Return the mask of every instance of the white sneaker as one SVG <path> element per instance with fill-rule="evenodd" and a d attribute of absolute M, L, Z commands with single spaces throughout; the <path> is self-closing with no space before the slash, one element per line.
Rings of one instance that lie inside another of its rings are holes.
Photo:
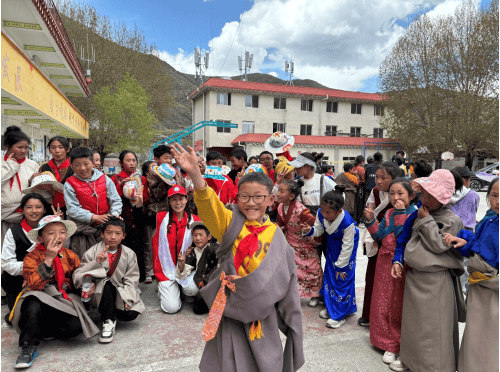
<path fill-rule="evenodd" d="M 101 335 L 98 341 L 102 343 L 109 343 L 113 341 L 113 337 L 115 332 L 116 322 L 116 321 L 117 320 L 113 321 L 110 319 L 106 319 L 103 324 L 103 328 L 101 332 Z"/>
<path fill-rule="evenodd" d="M 392 362 L 389 366 L 392 371 L 400 372 L 408 370 L 409 368 L 401 362 L 400 358 L 398 357 L 396 361 Z"/>
<path fill-rule="evenodd" d="M 323 309 L 319 314 L 319 317 L 325 319 L 330 319 L 330 317 L 328 313 L 327 309 Z"/>
<path fill-rule="evenodd" d="M 389 364 L 390 364 L 396 361 L 397 359 L 397 354 L 395 354 L 391 352 L 386 351 L 384 354 L 382 359 L 384 363 Z"/>
<path fill-rule="evenodd" d="M 150 276 L 146 276 L 144 283 L 148 284 L 152 283 L 152 277 Z"/>
<path fill-rule="evenodd" d="M 315 297 L 314 297 L 310 299 L 307 305 L 310 307 L 315 308 L 317 307 L 319 303 L 319 299 Z"/>
<path fill-rule="evenodd" d="M 337 329 L 338 328 L 345 323 L 345 320 L 343 319 L 339 321 L 336 321 L 332 319 L 329 319 L 326 324 L 326 326 L 333 329 Z"/>

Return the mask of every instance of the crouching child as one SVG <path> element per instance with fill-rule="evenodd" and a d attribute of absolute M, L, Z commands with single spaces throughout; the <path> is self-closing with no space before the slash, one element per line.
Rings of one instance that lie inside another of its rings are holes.
<path fill-rule="evenodd" d="M 210 276 L 217 267 L 217 259 L 216 252 L 219 246 L 203 222 L 199 221 L 194 221 L 190 226 L 192 233 L 194 247 L 189 254 L 186 251 L 186 255 L 180 254 L 177 262 L 177 266 L 175 275 L 178 280 L 186 279 L 194 282 L 199 289 L 203 288 L 209 281 Z M 209 310 L 203 298 L 198 292 L 195 297 L 193 304 L 193 310 L 195 314 L 207 314 Z"/>
<path fill-rule="evenodd" d="M 36 349 L 42 338 L 72 338 L 83 332 L 86 338 L 91 338 L 100 332 L 88 315 L 79 296 L 66 291 L 73 288 L 72 275 L 80 263 L 78 256 L 70 250 L 63 247 L 64 241 L 76 231 L 76 226 L 73 222 L 62 220 L 59 216 L 51 215 L 40 219 L 37 229 L 33 229 L 27 234 L 30 240 L 39 244 L 25 256 L 23 264 L 23 275 L 25 282 L 25 286 L 11 312 L 12 324 L 19 334 L 19 345 L 22 349 L 20 354 L 15 363 L 15 368 L 29 368 L 37 354 Z"/>
<path fill-rule="evenodd" d="M 80 266 L 73 274 L 73 278 L 76 288 L 80 288 L 90 275 L 93 280 L 90 290 L 91 297 L 89 303 L 99 310 L 103 326 L 99 342 L 104 343 L 111 343 L 113 339 L 117 320 L 124 321 L 131 321 L 136 319 L 138 315 L 144 313 L 145 307 L 137 290 L 139 282 L 139 269 L 136 255 L 133 250 L 121 244 L 125 236 L 125 223 L 117 217 L 111 217 L 104 225 L 101 234 L 103 241 L 93 246 L 83 255 Z"/>

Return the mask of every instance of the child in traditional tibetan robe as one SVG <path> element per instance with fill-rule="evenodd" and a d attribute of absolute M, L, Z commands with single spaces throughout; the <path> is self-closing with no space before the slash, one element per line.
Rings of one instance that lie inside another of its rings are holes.
<path fill-rule="evenodd" d="M 238 183 L 237 205 L 233 205 L 231 210 L 225 208 L 212 189 L 207 186 L 199 170 L 196 153 L 189 146 L 187 151 L 177 144 L 173 151 L 176 162 L 186 171 L 192 180 L 195 191 L 195 201 L 201 218 L 213 236 L 221 242 L 217 254 L 220 266 L 211 276 L 210 281 L 200 291 L 210 310 L 203 332 L 206 344 L 199 367 L 201 371 L 261 371 L 280 370 L 290 372 L 298 370 L 304 363 L 302 343 L 302 325 L 300 301 L 298 290 L 294 251 L 287 242 L 282 232 L 266 215 L 266 208 L 274 202 L 273 181 L 265 174 L 256 172 L 243 176 Z M 286 335 L 287 340 L 283 350 L 280 338 L 280 331 Z"/>

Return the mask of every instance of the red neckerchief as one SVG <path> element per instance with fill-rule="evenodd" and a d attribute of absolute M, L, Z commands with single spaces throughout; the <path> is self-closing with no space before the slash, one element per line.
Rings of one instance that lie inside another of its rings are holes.
<path fill-rule="evenodd" d="M 65 281 L 65 276 L 64 269 L 61 262 L 59 255 L 63 249 L 62 247 L 60 251 L 59 249 L 58 255 L 54 258 L 53 263 L 53 267 L 55 271 L 55 278 L 57 285 L 58 290 L 62 295 L 64 299 L 69 300 L 71 301 L 72 299 L 68 297 L 67 293 L 63 290 L 63 285 Z M 36 248 L 38 250 L 45 252 L 47 251 L 43 244 L 38 244 Z"/>
<path fill-rule="evenodd" d="M 48 162 L 48 166 L 54 171 L 54 175 L 58 182 L 61 182 L 61 179 L 58 170 L 66 168 L 70 166 L 70 162 L 69 159 L 67 159 L 62 163 L 58 166 L 56 164 L 53 158 Z"/>
<path fill-rule="evenodd" d="M 15 177 L 17 178 L 19 189 L 22 192 L 21 184 L 18 172 L 16 172 Z M 12 160 L 17 161 L 18 164 L 22 164 L 26 159 L 26 157 L 22 158 L 24 159 L 18 160 L 14 159 Z M 14 180 L 14 175 L 10 180 L 10 191 L 12 188 Z M 8 157 L 7 153 L 4 157 L 4 161 L 7 161 Z"/>
<path fill-rule="evenodd" d="M 258 238 L 258 234 L 262 232 L 271 225 L 262 226 L 258 227 L 253 225 L 244 225 L 249 230 L 250 234 L 248 235 L 240 241 L 236 254 L 234 258 L 234 264 L 237 272 L 241 265 L 243 265 L 244 259 L 246 257 L 252 257 L 255 253 L 259 247 Z M 245 271 L 247 268 L 249 263 L 246 264 Z"/>
<path fill-rule="evenodd" d="M 26 233 L 30 232 L 32 229 L 32 228 L 27 222 L 26 218 L 24 218 L 20 224 L 23 229 Z"/>
<path fill-rule="evenodd" d="M 124 170 L 123 170 L 116 176 L 119 177 L 126 178 L 130 177 L 132 173 L 129 173 Z"/>

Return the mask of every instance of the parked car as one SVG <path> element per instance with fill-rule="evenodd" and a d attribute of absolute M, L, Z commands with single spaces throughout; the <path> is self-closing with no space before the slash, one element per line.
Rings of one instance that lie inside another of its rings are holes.
<path fill-rule="evenodd" d="M 479 170 L 472 173 L 476 173 L 471 178 L 470 188 L 475 191 L 478 191 L 485 187 L 489 186 L 490 182 L 496 177 L 498 177 L 499 171 L 499 163 L 497 162 Z"/>

